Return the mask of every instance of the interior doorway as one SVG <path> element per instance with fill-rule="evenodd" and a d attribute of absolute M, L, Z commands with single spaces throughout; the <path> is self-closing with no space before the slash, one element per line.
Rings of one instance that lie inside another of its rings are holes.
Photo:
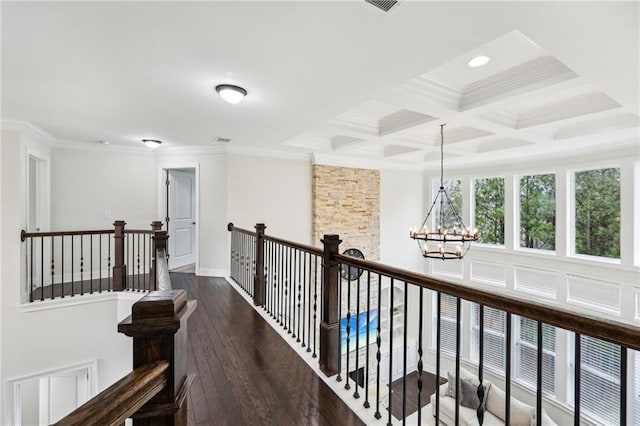
<path fill-rule="evenodd" d="M 196 215 L 197 210 L 196 173 L 196 168 L 165 169 L 165 183 L 166 187 L 165 196 L 165 219 L 166 229 L 169 235 L 168 246 L 169 261 L 168 265 L 170 270 L 182 269 L 186 272 L 195 272 L 196 254 Z"/>

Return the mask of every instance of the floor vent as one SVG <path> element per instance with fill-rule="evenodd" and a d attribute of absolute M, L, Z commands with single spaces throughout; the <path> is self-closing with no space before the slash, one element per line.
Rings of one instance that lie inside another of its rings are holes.
<path fill-rule="evenodd" d="M 216 142 L 223 143 L 229 143 L 231 142 L 231 138 L 217 137 L 216 137 L 214 141 Z"/>
<path fill-rule="evenodd" d="M 398 3 L 398 1 L 396 0 L 364 0 L 368 3 L 384 11 L 384 12 L 388 12 L 392 7 Z"/>

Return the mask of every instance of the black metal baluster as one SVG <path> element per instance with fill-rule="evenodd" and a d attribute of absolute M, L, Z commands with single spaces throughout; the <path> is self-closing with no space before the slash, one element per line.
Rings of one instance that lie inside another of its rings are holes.
<path fill-rule="evenodd" d="M 484 305 L 478 305 L 479 313 L 479 342 L 478 355 L 479 353 L 478 371 L 479 387 L 478 385 L 477 393 L 480 403 L 480 405 L 477 410 L 477 416 L 479 425 L 482 425 L 484 420 L 484 407 L 482 403 L 484 400 L 483 371 L 484 351 Z"/>
<path fill-rule="evenodd" d="M 381 352 L 381 323 L 380 319 L 381 313 L 381 277 L 379 273 L 377 281 L 378 285 L 377 287 L 378 293 L 378 302 L 377 306 L 378 316 L 376 331 L 376 411 L 374 415 L 376 419 L 381 419 L 380 406 L 380 374 Z"/>
<path fill-rule="evenodd" d="M 61 295 L 63 299 L 64 297 L 64 291 L 65 287 L 64 284 L 64 235 L 61 235 Z M 73 295 L 73 287 L 71 292 Z"/>
<path fill-rule="evenodd" d="M 543 325 L 541 321 L 537 321 L 537 379 L 536 402 L 536 418 L 537 426 L 541 426 L 542 408 L 543 375 Z"/>
<path fill-rule="evenodd" d="M 301 264 L 302 260 L 301 257 L 303 252 L 299 250 L 296 250 L 297 256 L 298 281 L 298 292 L 297 297 L 298 303 L 297 308 L 298 306 L 297 327 L 297 338 L 296 342 L 301 342 L 301 333 L 300 329 L 301 325 L 301 300 L 302 300 L 301 296 L 302 290 L 301 277 L 302 271 Z M 304 340 L 302 338 L 303 346 L 304 348 Z"/>
<path fill-rule="evenodd" d="M 99 293 L 103 292 L 102 291 L 102 244 L 103 238 L 102 234 L 99 234 L 99 285 Z M 73 242 L 73 238 L 72 236 L 72 240 Z M 73 286 L 72 284 L 72 288 L 73 290 Z M 73 256 L 72 259 L 73 261 Z"/>
<path fill-rule="evenodd" d="M 350 376 L 349 372 L 350 358 L 350 348 L 351 316 L 351 281 L 347 278 L 347 290 L 346 323 L 346 380 L 345 389 L 350 390 Z M 351 276 L 351 266 L 348 266 L 348 275 L 350 279 Z"/>
<path fill-rule="evenodd" d="M 270 278 L 269 285 L 268 289 L 269 289 L 270 296 L 268 313 L 273 319 L 274 305 L 274 292 L 276 275 L 276 271 L 274 257 L 274 253 L 273 242 L 269 240 L 268 244 L 269 250 L 269 272 Z"/>
<path fill-rule="evenodd" d="M 423 306 L 424 288 L 420 287 L 419 292 L 419 312 L 418 335 L 418 360 L 417 364 L 418 372 L 417 386 L 418 390 L 417 401 L 418 410 L 417 419 L 418 419 L 417 424 L 421 426 L 422 416 L 422 406 L 421 402 L 423 385 L 423 362 L 422 358 L 423 354 Z M 438 375 L 435 376 L 436 387 L 440 387 Z"/>
<path fill-rule="evenodd" d="M 294 267 L 295 263 L 294 259 L 295 255 L 293 248 L 289 247 L 288 252 L 287 262 L 289 266 L 288 270 L 289 274 L 287 282 L 287 288 L 288 292 L 287 297 L 287 314 L 288 334 L 292 334 L 295 326 L 293 322 L 294 322 L 295 296 L 295 276 Z"/>
<path fill-rule="evenodd" d="M 341 324 L 339 323 L 340 328 L 340 332 L 338 344 L 340 348 L 340 355 L 338 359 L 338 374 L 336 379 L 338 383 L 342 381 L 341 371 L 342 373 L 342 333 Z M 339 289 L 338 294 L 338 305 L 340 314 L 339 317 L 341 323 L 342 319 L 342 279 L 339 277 L 338 281 L 339 285 L 338 284 Z M 341 267 L 339 264 L 339 271 Z M 347 358 L 348 356 L 348 349 L 347 351 Z M 347 327 L 348 325 L 348 319 L 347 321 Z"/>
<path fill-rule="evenodd" d="M 54 273 L 55 269 L 54 258 L 54 236 L 52 236 L 51 239 L 51 299 L 54 299 Z"/>
<path fill-rule="evenodd" d="M 627 394 L 628 386 L 627 376 L 628 365 L 627 361 L 628 351 L 626 347 L 621 346 L 620 349 L 620 415 L 620 419 L 619 423 L 622 425 L 627 425 L 627 400 L 628 392 Z"/>
<path fill-rule="evenodd" d="M 439 383 L 436 386 L 436 396 L 435 400 L 436 404 L 435 425 L 439 425 L 440 388 L 439 384 L 440 378 L 441 350 L 441 293 L 437 291 L 436 316 L 436 325 L 437 323 L 436 332 L 436 383 Z"/>
<path fill-rule="evenodd" d="M 403 386 L 402 409 L 402 421 L 404 426 L 406 423 L 407 412 L 406 405 L 406 393 L 407 360 L 407 352 L 408 348 L 407 344 L 408 312 L 408 291 L 407 284 L 405 281 L 404 286 L 404 313 L 403 317 L 404 321 L 403 326 Z"/>
<path fill-rule="evenodd" d="M 75 286 L 74 265 L 74 237 L 72 234 L 71 239 L 71 278 L 72 298 L 75 294 Z"/>
<path fill-rule="evenodd" d="M 394 295 L 394 278 L 390 278 L 390 302 L 388 310 L 389 320 L 389 361 L 388 384 L 389 391 L 388 394 L 388 421 L 387 425 L 392 426 L 392 398 L 393 368 L 393 317 Z"/>
<path fill-rule="evenodd" d="M 356 324 L 355 331 L 356 335 L 355 356 L 355 390 L 353 396 L 357 400 L 360 396 L 358 391 L 359 385 L 359 345 L 360 325 L 359 321 L 360 307 L 360 294 L 361 278 L 359 274 L 358 274 L 356 290 Z"/>
<path fill-rule="evenodd" d="M 286 278 L 284 276 L 285 272 L 284 263 L 284 255 L 285 251 L 283 246 L 279 243 L 280 255 L 280 273 L 279 271 L 280 282 L 278 308 L 278 323 L 284 327 L 283 309 L 284 309 L 283 297 L 285 284 L 284 283 Z"/>
<path fill-rule="evenodd" d="M 510 419 L 510 411 L 511 389 L 511 356 L 512 328 L 511 313 L 507 312 L 506 315 L 506 346 L 505 344 L 506 352 L 505 381 L 505 424 L 511 424 Z"/>
<path fill-rule="evenodd" d="M 41 259 L 40 257 L 41 263 L 40 271 L 41 279 L 41 301 L 44 301 L 44 237 L 41 237 Z"/>
<path fill-rule="evenodd" d="M 140 271 L 140 235 L 142 234 L 137 234 L 137 244 L 136 257 L 137 261 L 136 265 L 137 271 L 137 275 L 136 279 L 137 283 L 137 288 L 139 292 L 141 290 L 140 279 L 141 278 Z"/>
<path fill-rule="evenodd" d="M 147 255 L 146 257 L 147 252 L 146 247 L 147 235 L 144 235 L 143 238 L 143 258 L 142 256 L 143 262 L 142 270 L 143 274 L 143 289 L 146 291 L 148 287 L 147 278 L 148 275 L 146 271 L 146 261 Z"/>
<path fill-rule="evenodd" d="M 30 237 L 28 240 L 30 245 L 30 259 L 29 263 L 30 267 L 30 302 L 33 302 L 33 243 L 34 239 Z"/>
<path fill-rule="evenodd" d="M 302 284 L 303 288 L 302 317 L 302 348 L 306 347 L 309 353 L 309 344 L 307 331 L 307 327 L 310 322 L 310 305 L 307 301 L 307 294 L 310 288 L 310 284 L 307 280 L 307 263 L 306 261 L 308 252 L 301 252 L 302 256 Z M 307 307 L 307 316 L 304 312 Z"/>
<path fill-rule="evenodd" d="M 108 238 L 108 243 L 107 247 L 108 253 L 107 263 L 108 261 L 107 268 L 108 291 L 112 291 L 112 283 L 111 256 L 111 238 Z"/>
<path fill-rule="evenodd" d="M 318 256 L 314 255 L 315 256 L 314 279 L 314 292 L 313 315 L 313 350 L 312 359 L 317 357 L 316 349 L 317 333 L 316 327 L 317 317 L 317 286 Z M 310 272 L 311 275 L 311 269 Z"/>
<path fill-rule="evenodd" d="M 459 425 L 459 408 L 460 400 L 459 402 L 460 392 L 460 363 L 461 329 L 461 299 L 458 297 L 456 297 L 456 353 L 455 368 L 456 372 L 455 401 L 455 423 Z"/>
<path fill-rule="evenodd" d="M 364 386 L 363 385 L 365 395 L 364 408 L 370 408 L 369 397 L 368 393 L 369 383 L 369 363 L 370 349 L 369 347 L 370 343 L 369 330 L 371 318 L 370 317 L 370 297 L 371 283 L 370 270 L 367 270 L 367 303 L 366 328 L 365 326 L 366 338 L 365 363 Z"/>
<path fill-rule="evenodd" d="M 292 333 L 292 338 L 297 338 L 296 331 L 296 326 L 295 322 L 296 318 L 296 314 L 295 310 L 296 306 L 296 270 L 298 258 L 298 250 L 292 248 L 292 276 L 291 280 L 292 288 L 292 300 L 292 325 L 291 329 Z"/>
<path fill-rule="evenodd" d="M 286 278 L 285 297 L 285 329 L 289 335 L 291 332 L 290 323 L 291 317 L 290 289 L 291 283 L 291 276 L 292 278 L 291 269 L 292 264 L 291 259 L 291 247 L 286 247 L 285 273 L 287 274 Z"/>
<path fill-rule="evenodd" d="M 80 294 L 83 295 L 83 290 L 84 284 L 83 280 L 84 264 L 84 256 L 83 245 L 84 235 L 80 233 L 80 248 L 81 252 L 80 261 Z"/>
<path fill-rule="evenodd" d="M 90 294 L 93 294 L 93 248 L 92 250 L 93 242 L 93 234 L 89 234 L 90 242 Z"/>
<path fill-rule="evenodd" d="M 574 337 L 574 405 L 574 426 L 580 426 L 580 418 L 581 382 L 581 334 L 575 332 Z"/>

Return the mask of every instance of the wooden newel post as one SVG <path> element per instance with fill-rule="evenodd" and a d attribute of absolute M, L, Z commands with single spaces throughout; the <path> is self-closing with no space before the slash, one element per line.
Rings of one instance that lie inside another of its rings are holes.
<path fill-rule="evenodd" d="M 160 231 L 162 227 L 163 226 L 161 221 L 154 221 L 151 223 L 151 227 L 153 232 Z"/>
<path fill-rule="evenodd" d="M 133 338 L 133 369 L 154 361 L 167 361 L 170 365 L 166 372 L 166 386 L 153 398 L 133 415 L 133 425 L 138 426 L 170 426 L 187 425 L 187 392 L 195 375 L 187 375 L 187 320 L 196 307 L 196 300 L 187 301 L 187 294 L 185 290 L 152 291 L 132 306 L 132 314 L 118 325 L 118 331 Z"/>
<path fill-rule="evenodd" d="M 257 235 L 256 240 L 255 265 L 254 288 L 254 305 L 259 306 L 263 306 L 265 303 L 266 288 L 265 287 L 264 262 L 264 235 L 266 227 L 263 223 L 257 223 L 255 227 Z"/>
<path fill-rule="evenodd" d="M 332 256 L 339 253 L 339 245 L 341 242 L 338 235 L 329 234 L 325 234 L 322 241 L 324 248 L 322 267 L 322 279 L 323 303 L 321 312 L 320 335 L 320 355 L 319 362 L 321 371 L 328 377 L 339 373 L 340 367 L 340 329 L 339 324 L 340 308 L 338 304 L 339 296 L 339 263 L 331 258 Z"/>
<path fill-rule="evenodd" d="M 125 243 L 124 236 L 126 222 L 122 220 L 114 221 L 115 232 L 114 235 L 114 255 L 113 278 L 113 291 L 120 291 L 124 290 L 126 281 L 126 266 L 124 262 Z"/>
<path fill-rule="evenodd" d="M 157 256 L 158 252 L 162 250 L 166 255 L 167 251 L 167 241 L 169 237 L 166 231 L 155 231 L 152 237 L 152 264 L 150 272 L 152 278 L 153 288 L 156 291 L 158 283 L 157 272 Z"/>

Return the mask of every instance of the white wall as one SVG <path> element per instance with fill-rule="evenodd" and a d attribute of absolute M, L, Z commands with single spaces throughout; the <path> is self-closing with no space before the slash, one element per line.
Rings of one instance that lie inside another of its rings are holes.
<path fill-rule="evenodd" d="M 228 239 L 227 222 L 227 158 L 224 152 L 210 152 L 205 151 L 197 153 L 169 154 L 158 153 L 155 165 L 155 170 L 152 175 L 156 183 L 155 189 L 157 196 L 156 216 L 164 220 L 165 208 L 162 204 L 162 191 L 165 191 L 163 169 L 191 167 L 196 168 L 196 195 L 199 205 L 196 214 L 196 242 L 198 251 L 196 265 L 198 275 L 215 276 L 225 276 L 229 265 L 228 257 L 229 253 L 227 243 Z"/>
<path fill-rule="evenodd" d="M 381 170 L 380 177 L 380 262 L 416 272 L 422 272 L 424 268 L 424 262 L 417 245 L 409 236 L 409 228 L 420 225 L 424 218 L 424 204 L 423 175 L 421 171 Z"/>
<path fill-rule="evenodd" d="M 151 221 L 161 219 L 156 213 L 157 195 L 155 173 L 155 161 L 152 153 L 119 153 L 108 149 L 94 150 L 53 149 L 51 155 L 51 226 L 53 230 L 106 229 L 110 229 L 115 220 L 125 220 L 129 229 L 150 229 Z M 108 218 L 105 212 L 110 213 Z"/>
<path fill-rule="evenodd" d="M 275 236 L 311 245 L 312 225 L 312 169 L 310 160 L 293 160 L 230 154 L 228 158 L 228 219 L 239 227 L 253 230 L 256 223 L 263 223 L 267 225 L 266 233 Z"/>

